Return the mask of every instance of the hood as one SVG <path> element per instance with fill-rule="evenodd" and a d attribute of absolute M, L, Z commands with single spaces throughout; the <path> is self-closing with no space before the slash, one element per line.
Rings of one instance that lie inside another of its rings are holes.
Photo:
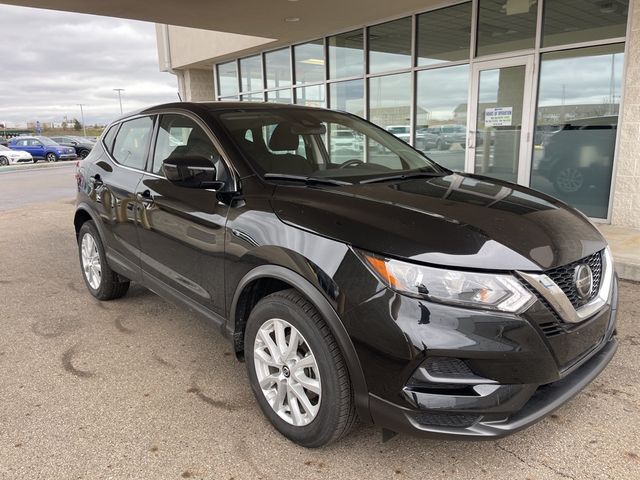
<path fill-rule="evenodd" d="M 582 214 L 553 198 L 527 188 L 485 177 L 461 174 L 451 174 L 447 176 L 339 187 L 278 186 L 272 200 L 273 209 L 283 222 L 351 245 L 371 252 L 433 265 L 494 270 L 544 270 L 573 262 L 604 248 L 606 242 L 598 231 Z"/>

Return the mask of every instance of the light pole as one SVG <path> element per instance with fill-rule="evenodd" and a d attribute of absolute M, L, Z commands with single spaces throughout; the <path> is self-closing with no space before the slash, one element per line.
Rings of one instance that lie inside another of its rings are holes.
<path fill-rule="evenodd" d="M 78 104 L 80 107 L 81 113 L 81 117 L 83 132 L 83 136 L 85 137 L 87 136 L 86 131 L 85 121 L 84 119 L 83 108 L 84 104 Z"/>
<path fill-rule="evenodd" d="M 115 88 L 117 89 L 113 89 L 113 90 L 118 92 L 119 102 L 120 108 L 120 112 L 122 116 L 123 113 L 122 103 L 121 96 L 121 92 L 125 90 L 121 88 Z"/>

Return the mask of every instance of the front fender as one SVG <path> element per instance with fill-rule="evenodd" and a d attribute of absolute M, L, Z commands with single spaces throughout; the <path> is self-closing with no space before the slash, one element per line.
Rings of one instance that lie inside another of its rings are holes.
<path fill-rule="evenodd" d="M 345 360 L 352 384 L 354 393 L 354 399 L 360 419 L 368 424 L 372 422 L 369 411 L 369 400 L 368 391 L 364 375 L 355 348 L 345 327 L 334 308 L 320 290 L 305 278 L 299 274 L 287 268 L 276 265 L 262 265 L 253 269 L 242 278 L 237 287 L 231 305 L 229 319 L 228 330 L 232 335 L 235 330 L 235 322 L 239 299 L 243 291 L 253 282 L 259 279 L 266 278 L 279 280 L 290 285 L 301 293 L 320 313 L 330 329 L 339 346 Z"/>

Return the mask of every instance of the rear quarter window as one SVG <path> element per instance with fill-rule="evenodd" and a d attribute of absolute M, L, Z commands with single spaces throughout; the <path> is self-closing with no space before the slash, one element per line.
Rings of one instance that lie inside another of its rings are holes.
<path fill-rule="evenodd" d="M 141 170 L 143 170 L 145 166 L 149 143 L 151 137 L 153 126 L 153 121 L 151 117 L 142 117 L 135 119 L 123 122 L 120 127 L 113 143 L 112 155 L 116 161 L 122 165 Z"/>

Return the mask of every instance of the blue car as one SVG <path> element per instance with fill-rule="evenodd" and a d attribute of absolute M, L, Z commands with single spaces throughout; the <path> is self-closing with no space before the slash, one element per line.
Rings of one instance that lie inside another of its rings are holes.
<path fill-rule="evenodd" d="M 34 163 L 41 159 L 50 162 L 56 162 L 60 160 L 67 160 L 76 159 L 77 155 L 75 149 L 71 147 L 67 147 L 60 145 L 47 137 L 41 136 L 22 136 L 11 139 L 7 146 L 11 149 L 29 152 L 33 158 Z"/>

